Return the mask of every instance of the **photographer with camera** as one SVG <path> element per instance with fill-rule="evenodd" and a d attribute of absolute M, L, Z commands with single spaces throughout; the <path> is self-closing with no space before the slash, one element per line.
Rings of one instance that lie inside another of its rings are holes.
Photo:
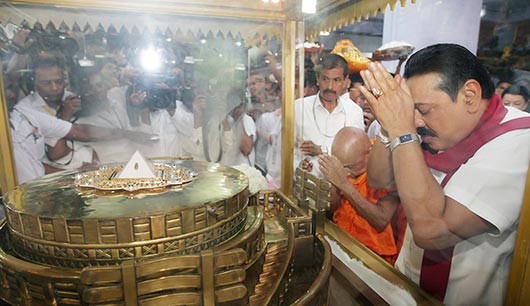
<path fill-rule="evenodd" d="M 126 92 L 129 86 L 120 86 L 118 78 L 119 72 L 117 62 L 110 58 L 99 58 L 94 61 L 94 67 L 84 67 L 82 76 L 83 84 L 81 100 L 82 100 L 82 109 L 79 115 L 78 123 L 91 124 L 99 127 L 119 129 L 132 130 L 127 111 Z M 97 152 L 100 163 L 111 163 L 123 161 L 124 156 L 131 156 L 137 149 L 137 145 L 126 139 L 117 139 L 110 141 L 98 141 L 90 143 L 90 146 Z"/>
<path fill-rule="evenodd" d="M 76 114 L 81 108 L 81 100 L 77 94 L 67 91 L 64 73 L 65 67 L 63 62 L 56 56 L 51 58 L 37 58 L 33 59 L 33 72 L 32 76 L 33 88 L 32 92 L 17 103 L 21 106 L 35 109 L 39 111 L 56 117 L 65 121 L 76 122 Z M 93 164 L 98 162 L 97 155 L 91 147 L 80 144 L 76 146 L 73 141 L 68 143 L 70 154 L 61 158 L 48 154 L 48 160 L 45 162 L 59 169 L 76 169 L 85 165 Z"/>
<path fill-rule="evenodd" d="M 30 33 L 30 30 L 18 27 L 11 40 L 4 36 L 2 40 L 4 44 L 2 49 L 6 52 L 2 55 L 7 61 L 7 67 L 5 71 L 6 81 L 17 85 L 20 75 L 20 70 L 21 70 L 28 66 L 29 57 L 26 51 L 33 42 L 33 39 L 29 37 Z"/>
<path fill-rule="evenodd" d="M 175 114 L 177 106 L 177 96 L 178 80 L 173 77 L 159 74 L 144 74 L 134 81 L 133 85 L 128 88 L 126 95 L 128 98 L 127 111 L 131 125 L 141 131 L 159 135 L 159 141 L 154 145 L 147 146 L 141 149 L 146 157 L 181 156 L 182 152 L 181 144 L 178 131 L 177 123 L 173 118 Z"/>
<path fill-rule="evenodd" d="M 175 113 L 172 119 L 176 126 L 178 131 L 182 149 L 182 154 L 186 156 L 191 156 L 195 160 L 208 160 L 213 161 L 209 155 L 207 159 L 205 152 L 205 144 L 203 127 L 208 124 L 206 109 L 208 101 L 211 97 L 208 87 L 200 84 L 192 88 L 186 87 L 180 90 L 180 100 L 177 100 Z"/>
<path fill-rule="evenodd" d="M 15 108 L 20 116 L 15 123 L 28 122 L 25 126 L 30 130 L 35 139 L 35 144 L 40 146 L 31 152 L 40 152 L 41 144 L 46 156 L 42 161 L 51 166 L 50 171 L 58 169 L 75 169 L 90 164 L 97 163 L 97 155 L 91 147 L 80 144 L 74 141 L 93 141 L 128 138 L 137 142 L 148 141 L 153 135 L 129 131 L 121 129 L 107 129 L 94 126 L 73 124 L 63 119 L 73 119 L 80 106 L 80 101 L 77 95 L 65 90 L 66 84 L 62 62 L 56 58 L 36 58 L 33 63 L 34 89 L 32 93 L 18 102 Z M 46 138 L 52 133 L 54 141 L 46 142 L 47 146 L 37 141 L 40 134 Z M 32 158 L 39 161 L 39 153 Z M 41 175 L 41 170 L 36 172 Z M 49 117 L 57 119 L 53 120 Z"/>
<path fill-rule="evenodd" d="M 137 141 L 147 141 L 154 135 L 119 129 L 109 129 L 101 128 L 89 125 L 77 124 L 73 124 L 37 110 L 26 106 L 17 104 L 16 106 L 9 105 L 10 121 L 13 149 L 18 181 L 19 184 L 35 179 L 45 174 L 51 173 L 64 170 L 44 162 L 46 155 L 59 157 L 64 156 L 71 152 L 71 148 L 66 145 L 66 140 L 90 141 L 120 139 L 126 138 Z"/>

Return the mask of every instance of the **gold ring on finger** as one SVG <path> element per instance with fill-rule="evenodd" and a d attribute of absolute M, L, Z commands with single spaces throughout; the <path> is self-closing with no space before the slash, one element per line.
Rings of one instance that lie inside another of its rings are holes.
<path fill-rule="evenodd" d="M 384 94 L 382 90 L 379 89 L 374 87 L 371 91 L 375 98 L 379 98 L 380 97 Z"/>

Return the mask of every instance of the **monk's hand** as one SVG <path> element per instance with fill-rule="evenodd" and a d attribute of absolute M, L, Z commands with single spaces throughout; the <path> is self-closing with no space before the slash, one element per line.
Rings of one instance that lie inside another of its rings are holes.
<path fill-rule="evenodd" d="M 340 160 L 339 160 L 334 156 L 325 154 L 319 155 L 319 168 L 322 173 L 326 179 L 339 189 L 344 190 L 344 185 L 349 183 L 347 178 L 349 174 L 347 169 L 343 165 Z"/>
<path fill-rule="evenodd" d="M 308 171 L 312 171 L 313 165 L 309 158 L 306 158 L 301 161 L 300 166 L 303 170 Z"/>
<path fill-rule="evenodd" d="M 415 106 L 409 89 L 404 80 L 400 75 L 392 76 L 380 62 L 373 62 L 368 64 L 368 70 L 361 71 L 361 76 L 366 84 L 360 88 L 362 93 L 368 101 L 375 116 L 385 131 L 387 131 L 391 139 L 407 133 L 416 131 L 414 119 L 415 111 Z"/>

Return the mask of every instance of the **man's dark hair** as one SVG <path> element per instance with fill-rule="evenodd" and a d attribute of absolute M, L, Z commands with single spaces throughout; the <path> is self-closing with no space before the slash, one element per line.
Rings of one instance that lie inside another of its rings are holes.
<path fill-rule="evenodd" d="M 50 57 L 37 57 L 32 59 L 31 66 L 31 71 L 28 73 L 23 75 L 21 83 L 21 87 L 24 87 L 23 91 L 28 91 L 34 90 L 35 86 L 36 78 L 36 73 L 35 73 L 37 69 L 47 68 L 58 67 L 63 75 L 64 77 L 64 71 L 66 67 L 63 57 L 53 56 Z"/>
<path fill-rule="evenodd" d="M 414 76 L 422 75 L 430 73 L 439 73 L 442 79 L 438 87 L 445 92 L 455 101 L 459 91 L 466 81 L 473 79 L 477 81 L 481 86 L 483 99 L 490 99 L 495 91 L 495 87 L 487 70 L 471 52 L 462 46 L 454 44 L 435 44 L 422 49 L 411 56 L 407 62 L 405 69 L 404 77 L 408 79 Z"/>
<path fill-rule="evenodd" d="M 248 77 L 249 76 L 257 76 L 262 80 L 264 81 L 266 79 L 265 74 L 263 70 L 255 69 L 250 70 Z"/>
<path fill-rule="evenodd" d="M 38 57 L 32 61 L 32 67 L 33 71 L 34 71 L 41 68 L 58 67 L 62 70 L 66 69 L 66 65 L 65 64 L 64 59 L 63 59 L 59 57 Z"/>
<path fill-rule="evenodd" d="M 343 68 L 343 74 L 345 78 L 349 76 L 349 70 L 347 61 L 341 56 L 336 54 L 327 54 L 322 58 L 320 70 L 329 70 L 337 68 Z"/>
<path fill-rule="evenodd" d="M 351 82 L 351 87 L 354 87 L 355 83 L 359 83 L 364 84 L 364 81 L 360 75 L 360 73 L 353 73 L 349 75 L 349 78 Z"/>
<path fill-rule="evenodd" d="M 118 64 L 116 60 L 112 58 L 108 57 L 105 57 L 101 58 L 96 58 L 95 61 L 94 70 L 95 72 L 99 72 L 108 64 L 112 64 L 116 66 L 118 66 Z"/>
<path fill-rule="evenodd" d="M 497 73 L 497 76 L 498 80 L 495 85 L 498 86 L 500 82 L 501 83 L 503 82 L 508 83 L 512 83 L 512 80 L 514 76 L 514 73 L 512 69 L 506 68 L 501 70 Z"/>
<path fill-rule="evenodd" d="M 314 86 L 316 87 L 317 85 L 317 81 L 315 72 L 312 70 L 308 70 L 310 71 L 305 72 L 304 77 L 304 88 Z"/>
<path fill-rule="evenodd" d="M 245 104 L 247 101 L 245 90 L 239 87 L 232 87 L 229 91 L 227 95 L 227 100 L 229 107 L 229 111 L 231 111 L 236 108 Z"/>
<path fill-rule="evenodd" d="M 307 70 L 313 70 L 314 68 L 314 64 L 311 58 L 309 57 L 305 57 L 304 60 L 304 69 Z"/>

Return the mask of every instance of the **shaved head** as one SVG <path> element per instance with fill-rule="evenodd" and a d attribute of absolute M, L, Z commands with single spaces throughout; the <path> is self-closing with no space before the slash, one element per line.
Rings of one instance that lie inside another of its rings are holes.
<path fill-rule="evenodd" d="M 365 172 L 369 153 L 372 146 L 370 141 L 365 131 L 354 127 L 343 127 L 336 135 L 333 141 L 331 154 L 336 157 L 345 165 L 352 165 L 348 167 L 351 171 L 353 176 L 357 176 Z"/>

